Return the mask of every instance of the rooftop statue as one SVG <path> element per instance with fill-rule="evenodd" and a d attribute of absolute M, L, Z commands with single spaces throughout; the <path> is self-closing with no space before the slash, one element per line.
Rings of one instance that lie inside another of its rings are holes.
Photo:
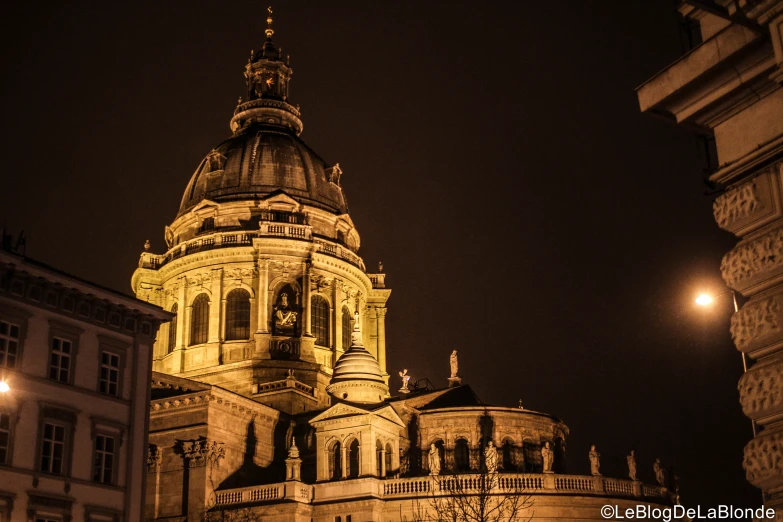
<path fill-rule="evenodd" d="M 589 454 L 589 458 L 591 466 L 591 471 L 592 475 L 596 476 L 601 475 L 599 469 L 600 471 L 600 453 L 596 451 L 595 445 L 592 445 Z"/>
<path fill-rule="evenodd" d="M 627 457 L 627 461 L 629 472 L 629 478 L 634 481 L 638 480 L 637 477 L 637 467 L 634 450 L 631 450 L 630 454 Z"/>
<path fill-rule="evenodd" d="M 549 442 L 545 442 L 545 445 L 541 448 L 541 453 L 543 460 L 543 469 L 544 473 L 552 473 L 553 463 L 554 459 L 554 455 Z"/>
<path fill-rule="evenodd" d="M 458 361 L 457 350 L 453 350 L 452 355 L 451 353 L 450 360 L 451 378 L 458 378 Z"/>

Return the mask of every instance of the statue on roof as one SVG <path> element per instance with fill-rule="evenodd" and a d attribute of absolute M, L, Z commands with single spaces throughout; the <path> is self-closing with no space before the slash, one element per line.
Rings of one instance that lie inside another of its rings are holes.
<path fill-rule="evenodd" d="M 458 378 L 458 359 L 457 350 L 453 350 L 453 351 L 450 357 L 450 362 L 451 378 Z"/>
<path fill-rule="evenodd" d="M 660 458 L 656 458 L 653 467 L 656 478 L 656 480 L 661 487 L 665 487 L 666 483 L 665 476 L 665 471 L 661 463 Z"/>
<path fill-rule="evenodd" d="M 590 461 L 591 467 L 591 474 L 597 476 L 601 475 L 599 470 L 600 468 L 600 453 L 596 449 L 595 445 L 592 445 L 588 456 Z"/>
<path fill-rule="evenodd" d="M 627 457 L 627 462 L 629 470 L 629 478 L 634 481 L 638 480 L 637 477 L 637 466 L 636 462 L 635 453 L 632 449 L 630 453 Z"/>
<path fill-rule="evenodd" d="M 484 457 L 487 473 L 491 475 L 497 473 L 499 459 L 497 450 L 492 440 L 490 440 L 485 448 L 484 453 Z"/>
<path fill-rule="evenodd" d="M 408 388 L 409 382 L 411 378 L 411 376 L 407 374 L 408 371 L 409 370 L 405 369 L 401 372 L 399 372 L 399 376 L 401 377 L 402 381 L 402 386 L 400 390 L 398 391 L 405 393 L 409 392 Z"/>

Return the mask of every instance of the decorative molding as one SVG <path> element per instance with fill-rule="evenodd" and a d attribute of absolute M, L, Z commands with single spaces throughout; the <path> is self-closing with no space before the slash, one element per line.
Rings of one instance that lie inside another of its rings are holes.
<path fill-rule="evenodd" d="M 738 384 L 741 406 L 745 415 L 754 420 L 762 417 L 779 413 L 783 410 L 783 363 L 779 363 L 754 367 L 743 375 Z"/>
<path fill-rule="evenodd" d="M 756 180 L 754 179 L 740 185 L 728 188 L 725 193 L 714 200 L 713 205 L 713 212 L 715 220 L 720 228 L 727 230 L 731 230 L 731 225 L 740 219 L 747 217 L 754 213 L 762 204 L 758 196 L 757 185 Z"/>
<path fill-rule="evenodd" d="M 735 344 L 740 351 L 749 352 L 781 341 L 781 300 L 783 293 L 762 300 L 749 302 L 732 316 L 730 330 Z"/>
<path fill-rule="evenodd" d="M 160 471 L 162 460 L 162 450 L 158 446 L 153 444 L 148 444 L 147 467 L 147 472 L 152 473 Z"/>
<path fill-rule="evenodd" d="M 767 434 L 762 433 L 748 443 L 745 448 L 744 453 L 743 467 L 746 472 L 746 477 L 749 482 L 757 487 L 764 489 L 769 489 L 783 483 L 783 432 L 779 431 Z"/>
<path fill-rule="evenodd" d="M 223 279 L 251 279 L 257 277 L 258 273 L 257 269 L 253 268 L 242 268 L 236 267 L 234 268 L 228 268 L 224 269 L 223 274 Z"/>
<path fill-rule="evenodd" d="M 771 277 L 775 271 L 779 271 L 783 266 L 783 228 L 778 228 L 755 239 L 739 245 L 724 256 L 721 265 L 721 271 L 723 278 L 729 286 L 735 289 L 743 289 L 751 286 L 751 282 L 761 276 Z"/>
<path fill-rule="evenodd" d="M 218 465 L 220 459 L 225 458 L 225 449 L 222 444 L 213 440 L 211 442 L 205 439 L 181 443 L 182 447 L 183 455 L 187 462 L 189 468 L 203 467 L 207 465 Z"/>

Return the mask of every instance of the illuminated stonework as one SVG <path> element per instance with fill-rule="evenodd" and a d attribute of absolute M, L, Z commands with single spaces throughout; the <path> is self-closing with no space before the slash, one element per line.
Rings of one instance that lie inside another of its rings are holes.
<path fill-rule="evenodd" d="M 780 437 L 783 417 L 783 383 L 779 364 L 783 342 L 781 298 L 783 288 L 783 98 L 783 0 L 763 0 L 736 3 L 725 0 L 717 0 L 708 8 L 698 2 L 682 2 L 678 10 L 696 30 L 700 44 L 638 88 L 638 97 L 642 111 L 660 115 L 698 131 L 708 146 L 713 139 L 717 157 L 709 180 L 725 191 L 714 200 L 713 211 L 718 226 L 736 235 L 740 241 L 723 259 L 720 268 L 724 281 L 748 300 L 732 319 L 731 332 L 737 348 L 749 357 L 751 366 L 739 382 L 740 401 L 745 414 L 755 421 L 756 437 L 746 446 L 744 465 L 748 481 L 765 491 L 765 505 L 777 508 L 779 518 L 783 513 L 783 462 Z"/>
<path fill-rule="evenodd" d="M 627 509 L 641 503 L 672 504 L 671 491 L 632 480 L 566 474 L 566 425 L 551 415 L 522 409 L 486 406 L 456 375 L 456 360 L 448 388 L 414 387 L 401 396 L 390 396 L 386 363 L 385 320 L 390 290 L 385 287 L 385 273 L 368 274 L 358 252 L 361 243 L 342 192 L 343 172 L 338 165 L 328 165 L 298 138 L 303 128 L 299 110 L 287 102 L 291 67 L 271 40 L 271 13 L 267 40 L 246 66 L 247 93 L 229 122 L 233 135 L 207 154 L 188 183 L 177 216 L 165 230 L 166 253 L 143 252 L 131 284 L 137 296 L 176 313 L 176 320 L 164 328 L 155 345 L 148 459 L 146 519 L 232 519 L 318 522 L 412 519 L 412 505 L 427 507 L 427 495 L 452 496 L 453 485 L 465 483 L 471 496 L 489 444 L 497 445 L 499 476 L 491 496 L 535 494 L 536 500 L 521 518 L 601 520 L 600 507 L 610 502 Z M 442 452 L 442 482 L 431 470 L 426 455 L 433 444 Z M 544 473 L 541 452 L 546 444 L 552 451 L 555 472 Z"/>

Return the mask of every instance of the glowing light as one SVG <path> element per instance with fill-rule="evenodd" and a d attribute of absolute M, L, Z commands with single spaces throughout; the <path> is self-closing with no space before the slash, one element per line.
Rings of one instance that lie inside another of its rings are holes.
<path fill-rule="evenodd" d="M 10 391 L 10 388 L 8 384 L 4 381 L 0 381 L 0 393 L 5 393 Z"/>
<path fill-rule="evenodd" d="M 701 306 L 705 306 L 711 304 L 713 300 L 714 299 L 710 296 L 706 294 L 700 294 L 696 299 L 696 303 Z"/>

